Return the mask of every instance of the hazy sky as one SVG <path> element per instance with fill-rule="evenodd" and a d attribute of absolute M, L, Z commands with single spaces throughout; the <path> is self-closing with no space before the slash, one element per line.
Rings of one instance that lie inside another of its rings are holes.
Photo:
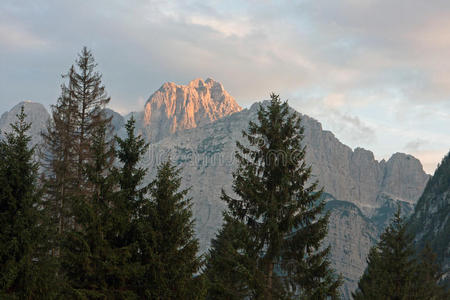
<path fill-rule="evenodd" d="M 19 101 L 30 100 L 49 105 L 54 103 L 59 93 L 60 75 L 68 70 L 84 44 L 93 50 L 107 89 L 112 98 L 111 107 L 123 113 L 142 109 L 145 99 L 166 81 L 184 84 L 195 78 L 213 78 L 221 82 L 242 107 L 266 98 L 271 91 L 278 93 L 299 111 L 314 117 L 322 123 L 324 128 L 333 131 L 340 140 L 353 148 L 359 146 L 374 151 L 376 159 L 389 158 L 393 152 L 407 152 L 419 158 L 427 172 L 432 173 L 436 165 L 450 149 L 450 1 L 399 0 L 395 1 L 358 0 L 264 1 L 184 1 L 102 0 L 96 1 L 24 0 L 0 0 L 0 112 L 8 110 Z"/>

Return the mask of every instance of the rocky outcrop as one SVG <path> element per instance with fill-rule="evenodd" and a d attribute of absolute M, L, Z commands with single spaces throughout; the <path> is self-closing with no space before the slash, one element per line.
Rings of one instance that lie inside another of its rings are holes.
<path fill-rule="evenodd" d="M 414 213 L 409 221 L 409 226 L 411 231 L 415 236 L 415 241 L 416 247 L 420 250 L 428 243 L 437 255 L 438 262 L 442 268 L 444 273 L 443 278 L 447 285 L 450 285 L 450 192 L 450 152 L 443 160 L 428 183 L 423 194 L 420 198 L 415 209 Z"/>
<path fill-rule="evenodd" d="M 331 132 L 323 130 L 319 122 L 302 114 L 302 123 L 305 128 L 304 141 L 307 148 L 306 162 L 312 166 L 313 174 L 327 194 L 328 206 L 331 212 L 328 237 L 326 243 L 332 245 L 331 259 L 336 270 L 344 275 L 345 281 L 342 291 L 345 297 L 349 298 L 366 266 L 366 256 L 370 248 L 374 243 L 396 209 L 396 203 L 400 203 L 405 214 L 411 213 L 414 204 L 420 196 L 429 176 L 425 174 L 419 161 L 411 156 L 402 154 L 395 154 L 387 161 L 376 161 L 372 152 L 359 148 L 353 150 L 339 141 Z M 155 175 L 156 166 L 169 156 L 182 168 L 183 185 L 191 188 L 190 195 L 193 199 L 193 207 L 196 220 L 196 229 L 202 251 L 207 250 L 211 239 L 216 233 L 222 222 L 222 212 L 226 206 L 220 199 L 221 188 L 231 193 L 232 173 L 236 166 L 234 156 L 236 140 L 244 141 L 242 137 L 242 130 L 247 129 L 249 121 L 256 121 L 256 114 L 259 104 L 255 104 L 250 108 L 220 119 L 215 122 L 173 134 L 151 145 L 144 164 L 150 171 L 146 180 L 150 181 Z M 406 188 L 397 186 L 406 184 Z"/>
<path fill-rule="evenodd" d="M 329 232 L 323 244 L 331 246 L 331 254 L 333 267 L 341 273 L 345 283 L 341 289 L 342 296 L 346 299 L 351 299 L 351 294 L 356 289 L 358 281 L 366 266 L 366 260 L 371 246 L 377 242 L 380 232 L 376 225 L 362 213 L 360 209 L 354 204 L 350 202 L 331 199 L 326 203 L 326 210 L 330 211 L 329 226 Z"/>
<path fill-rule="evenodd" d="M 26 120 L 27 122 L 31 122 L 31 127 L 28 133 L 31 137 L 31 144 L 34 145 L 39 144 L 42 140 L 41 133 L 46 127 L 47 122 L 50 116 L 46 109 L 42 104 L 29 101 L 21 102 L 15 106 L 8 112 L 3 113 L 0 119 L 0 134 L 11 131 L 10 124 L 15 122 L 17 120 L 16 116 L 20 111 L 22 106 L 24 107 L 24 111 L 27 115 Z"/>
<path fill-rule="evenodd" d="M 240 106 L 236 102 L 225 90 L 221 83 L 217 82 L 209 78 L 205 82 L 201 79 L 196 79 L 192 81 L 187 85 L 178 85 L 171 82 L 163 84 L 159 90 L 152 94 L 145 105 L 142 127 L 145 135 L 150 141 L 155 142 L 176 132 L 181 130 L 193 128 L 206 124 L 241 110 Z"/>
<path fill-rule="evenodd" d="M 156 166 L 169 157 L 182 169 L 181 174 L 184 187 L 191 187 L 189 196 L 193 198 L 193 211 L 196 222 L 196 230 L 202 253 L 208 249 L 210 241 L 216 234 L 222 223 L 222 213 L 226 207 L 224 202 L 220 200 L 221 189 L 231 192 L 232 173 L 236 166 L 234 155 L 236 141 L 246 142 L 242 137 L 242 130 L 247 129 L 249 121 L 255 121 L 259 105 L 266 105 L 267 102 L 257 103 L 248 109 L 242 110 L 224 90 L 220 84 L 209 79 L 204 82 L 196 79 L 187 86 L 179 86 L 172 83 L 165 84 L 149 98 L 144 112 L 133 113 L 124 117 L 110 110 L 105 111 L 108 116 L 112 116 L 114 129 L 117 134 L 123 136 L 125 132 L 123 126 L 124 122 L 133 115 L 137 121 L 138 128 L 150 141 L 149 151 L 144 157 L 142 163 L 149 171 L 145 181 L 150 182 L 156 174 Z M 334 268 L 344 276 L 345 282 L 342 291 L 345 298 L 349 298 L 366 266 L 366 255 L 386 225 L 399 202 L 405 215 L 410 214 L 428 180 L 429 176 L 425 174 L 419 161 L 410 155 L 396 153 L 387 161 L 376 161 L 372 152 L 361 148 L 353 150 L 339 141 L 331 132 L 323 130 L 319 122 L 305 115 L 301 115 L 304 128 L 304 142 L 307 147 L 306 161 L 312 168 L 314 179 L 318 179 L 326 192 L 327 208 L 331 212 L 328 235 L 324 245 L 330 244 L 332 248 L 331 257 Z M 34 124 L 33 138 L 39 138 L 40 132 L 49 116 L 38 109 L 32 109 L 29 116 Z M 9 113 L 2 116 L 0 126 L 9 120 Z"/>

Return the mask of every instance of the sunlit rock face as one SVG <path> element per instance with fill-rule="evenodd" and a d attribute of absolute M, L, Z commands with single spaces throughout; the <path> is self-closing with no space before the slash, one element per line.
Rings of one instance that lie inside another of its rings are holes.
<path fill-rule="evenodd" d="M 178 131 L 197 127 L 211 122 L 236 112 L 241 111 L 241 108 L 220 83 L 208 78 L 205 82 L 201 79 L 196 79 L 185 85 L 178 85 L 174 83 L 166 83 L 162 85 L 160 89 L 150 96 L 145 105 L 142 127 L 143 132 L 149 141 L 156 142 Z"/>
<path fill-rule="evenodd" d="M 343 144 L 329 131 L 324 130 L 318 121 L 300 113 L 305 130 L 304 135 L 304 144 L 307 148 L 306 161 L 311 166 L 314 177 L 324 189 L 327 208 L 330 212 L 329 232 L 324 244 L 331 245 L 331 260 L 336 270 L 344 276 L 345 281 L 342 292 L 345 299 L 350 299 L 352 291 L 356 289 L 357 283 L 366 266 L 366 257 L 370 248 L 376 241 L 400 203 L 404 215 L 411 214 L 415 203 L 420 196 L 429 177 L 424 171 L 419 161 L 410 155 L 402 154 L 395 154 L 387 161 L 376 161 L 372 152 L 359 148 L 354 150 Z M 249 121 L 257 121 L 257 112 L 259 105 L 268 105 L 263 101 L 241 111 L 189 130 L 179 131 L 151 144 L 144 165 L 150 169 L 146 181 L 150 182 L 156 173 L 156 166 L 168 156 L 181 168 L 184 187 L 191 187 L 189 194 L 192 198 L 197 233 L 202 251 L 206 251 L 222 223 L 222 213 L 227 207 L 220 199 L 221 189 L 231 193 L 232 173 L 237 166 L 234 157 L 236 140 L 243 142 L 242 131 L 248 128 Z"/>
<path fill-rule="evenodd" d="M 227 207 L 220 199 L 221 189 L 231 193 L 232 173 L 237 165 L 234 156 L 237 140 L 244 142 L 241 131 L 247 129 L 250 121 L 257 121 L 257 112 L 260 105 L 268 105 L 267 100 L 242 110 L 219 83 L 209 79 L 205 81 L 195 79 L 185 87 L 168 82 L 152 95 L 141 112 L 135 112 L 123 117 L 111 110 L 105 110 L 106 115 L 112 117 L 112 123 L 115 133 L 122 137 L 126 134 L 123 125 L 132 114 L 137 122 L 137 131 L 143 133 L 151 144 L 141 163 L 149 170 L 144 183 L 149 183 L 156 176 L 156 167 L 169 156 L 181 170 L 183 187 L 190 187 L 189 195 L 192 199 L 196 230 L 202 252 L 207 251 L 211 241 L 222 224 L 222 213 Z M 410 215 L 429 178 L 416 158 L 406 154 L 396 153 L 387 161 L 376 161 L 372 152 L 361 148 L 352 149 L 339 141 L 332 132 L 324 130 L 318 121 L 300 113 L 305 130 L 303 143 L 307 148 L 306 161 L 312 168 L 313 176 L 324 189 L 324 196 L 327 202 L 326 208 L 330 213 L 329 231 L 323 245 L 331 245 L 331 261 L 337 272 L 342 274 L 345 280 L 341 290 L 345 300 L 350 298 L 366 266 L 366 257 L 371 246 L 375 243 L 400 203 L 404 215 Z M 40 133 L 49 117 L 44 107 L 39 104 L 25 104 L 25 110 L 33 123 L 32 136 L 34 141 L 40 140 Z M 0 120 L 0 129 L 12 121 L 20 108 L 20 104 L 10 112 L 4 114 Z M 434 211 L 442 205 L 432 205 Z"/>

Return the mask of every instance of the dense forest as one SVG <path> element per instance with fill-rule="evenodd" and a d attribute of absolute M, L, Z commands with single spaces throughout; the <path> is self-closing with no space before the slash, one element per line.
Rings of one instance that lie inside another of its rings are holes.
<path fill-rule="evenodd" d="M 257 122 L 251 122 L 237 145 L 238 168 L 233 172 L 233 195 L 223 192 L 219 196 L 227 205 L 223 225 L 213 241 L 209 252 L 201 256 L 194 229 L 195 221 L 187 189 L 182 189 L 180 170 L 169 159 L 158 166 L 156 178 L 147 185 L 143 180 L 148 170 L 141 163 L 149 145 L 136 131 L 134 117 L 127 120 L 125 137 L 113 136 L 110 118 L 103 111 L 110 101 L 91 52 L 84 47 L 74 64 L 64 76 L 65 80 L 43 136 L 43 146 L 30 147 L 29 124 L 23 109 L 0 143 L 0 297 L 4 299 L 338 299 L 342 277 L 332 269 L 329 257 L 330 247 L 322 243 L 327 233 L 328 217 L 319 182 L 313 180 L 310 167 L 305 162 L 301 117 L 290 111 L 287 103 L 272 93 L 270 104 L 259 109 Z M 406 222 L 398 212 L 367 257 L 368 266 L 353 296 L 357 299 L 447 299 L 446 290 L 438 285 L 441 272 L 430 246 L 416 252 Z"/>

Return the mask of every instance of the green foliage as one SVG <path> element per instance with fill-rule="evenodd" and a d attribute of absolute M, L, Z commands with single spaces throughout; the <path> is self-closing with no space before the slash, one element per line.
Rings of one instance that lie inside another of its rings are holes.
<path fill-rule="evenodd" d="M 144 296 L 144 291 L 150 287 L 144 285 L 145 281 L 145 270 L 148 266 L 150 257 L 146 255 L 150 246 L 152 246 L 153 236 L 153 230 L 150 224 L 146 223 L 145 216 L 149 215 L 149 201 L 146 195 L 150 186 L 142 186 L 142 182 L 147 171 L 145 168 L 139 167 L 139 162 L 142 156 L 147 151 L 148 147 L 143 138 L 135 135 L 135 119 L 132 117 L 125 126 L 128 135 L 123 139 L 116 137 L 116 141 L 119 147 L 116 151 L 116 156 L 121 164 L 121 168 L 114 170 L 118 179 L 120 189 L 116 195 L 113 208 L 113 212 L 110 217 L 113 227 L 109 239 L 112 245 L 117 248 L 128 249 L 130 256 L 126 261 L 129 272 L 125 280 L 127 287 L 137 295 Z"/>
<path fill-rule="evenodd" d="M 202 262 L 201 258 L 197 256 L 198 244 L 194 231 L 194 222 L 192 218 L 191 200 L 185 196 L 189 190 L 180 190 L 181 180 L 179 174 L 180 170 L 175 168 L 169 160 L 159 166 L 156 178 L 151 184 L 150 190 L 151 202 L 146 203 L 146 211 L 140 216 L 141 220 L 140 228 L 146 229 L 144 224 L 152 228 L 152 232 L 146 231 L 141 236 L 145 247 L 141 248 L 142 255 L 141 259 L 144 266 L 144 275 L 140 278 L 141 286 L 145 288 L 140 296 L 149 299 L 202 299 L 204 295 L 204 289 L 203 276 L 198 275 Z"/>
<path fill-rule="evenodd" d="M 252 250 L 241 252 L 249 259 L 254 259 L 256 270 L 246 284 L 251 291 L 252 298 L 277 299 L 291 299 L 295 298 L 310 299 L 338 298 L 338 288 L 341 281 L 333 275 L 328 258 L 329 248 L 321 248 L 321 243 L 327 232 L 328 214 L 323 215 L 324 203 L 320 198 L 322 192 L 317 189 L 317 181 L 308 186 L 307 182 L 311 177 L 311 168 L 305 165 L 305 147 L 302 146 L 303 129 L 299 115 L 290 112 L 287 102 L 281 102 L 277 95 L 272 94 L 270 104 L 265 108 L 261 106 L 258 112 L 258 123 L 250 122 L 248 131 L 243 133 L 250 147 L 237 143 L 238 150 L 236 154 L 238 169 L 233 175 L 233 191 L 238 197 L 234 198 L 223 192 L 222 199 L 227 202 L 230 216 L 245 228 L 250 239 L 245 247 Z M 208 266 L 220 265 L 220 258 L 213 254 L 227 250 L 213 248 Z M 222 231 L 214 245 L 221 247 L 227 244 L 219 240 L 224 236 Z M 217 278 L 210 278 L 213 286 L 218 285 Z M 206 274 L 216 274 L 219 270 L 208 270 Z M 222 289 L 232 289 L 233 285 Z M 230 283 L 220 282 L 225 286 Z"/>
<path fill-rule="evenodd" d="M 41 192 L 37 183 L 37 173 L 38 165 L 33 161 L 34 149 L 27 147 L 31 139 L 27 134 L 31 124 L 25 122 L 25 115 L 23 105 L 21 111 L 17 116 L 17 121 L 11 125 L 13 132 L 5 134 L 7 139 L 0 141 L 0 153 L 1 157 L 0 168 L 0 298 L 5 299 L 50 299 L 55 298 L 54 279 L 54 261 L 47 256 L 49 234 L 47 221 L 40 215 L 41 199 Z"/>
<path fill-rule="evenodd" d="M 399 207 L 390 224 L 382 234 L 379 243 L 370 250 L 367 261 L 368 265 L 366 270 L 358 284 L 358 288 L 353 295 L 354 299 L 433 299 L 443 299 L 443 292 L 437 284 L 437 279 L 439 275 L 438 267 L 435 263 L 434 256 L 429 249 L 424 252 L 418 261 L 415 257 L 415 251 L 412 241 L 412 236 L 408 233 L 406 223 L 400 216 L 400 209 Z"/>
<path fill-rule="evenodd" d="M 91 189 L 91 195 L 78 198 L 73 209 L 75 226 L 66 235 L 62 260 L 62 266 L 68 279 L 69 293 L 88 299 L 122 299 L 137 298 L 134 294 L 127 289 L 127 280 L 132 269 L 127 262 L 131 255 L 129 247 L 116 247 L 109 238 L 115 237 L 116 229 L 115 204 L 116 206 L 118 178 L 111 170 L 114 159 L 114 152 L 113 145 L 108 141 L 105 127 L 100 126 L 93 136 L 92 151 L 94 155 L 93 161 L 86 166 L 87 183 Z"/>
<path fill-rule="evenodd" d="M 450 214 L 450 207 L 449 203 L 450 193 L 450 153 L 448 153 L 439 165 L 434 174 L 428 182 L 426 187 L 415 208 L 414 213 L 408 221 L 408 229 L 410 233 L 416 236 L 415 246 L 418 251 L 422 251 L 428 245 L 437 256 L 437 262 L 444 267 L 448 266 L 450 249 L 450 222 L 447 221 Z M 450 291 L 450 280 L 448 276 L 439 283 Z M 449 273 L 450 269 L 447 267 L 444 272 Z"/>
<path fill-rule="evenodd" d="M 224 223 L 216 238 L 212 240 L 210 251 L 207 258 L 206 271 L 206 276 L 208 279 L 208 290 L 207 299 L 221 299 L 226 300 L 254 298 L 256 296 L 254 292 L 257 281 L 254 279 L 258 273 L 256 265 L 257 257 L 257 253 L 253 253 L 251 245 L 252 240 L 246 226 L 237 220 L 233 219 L 230 215 L 224 213 Z"/>

